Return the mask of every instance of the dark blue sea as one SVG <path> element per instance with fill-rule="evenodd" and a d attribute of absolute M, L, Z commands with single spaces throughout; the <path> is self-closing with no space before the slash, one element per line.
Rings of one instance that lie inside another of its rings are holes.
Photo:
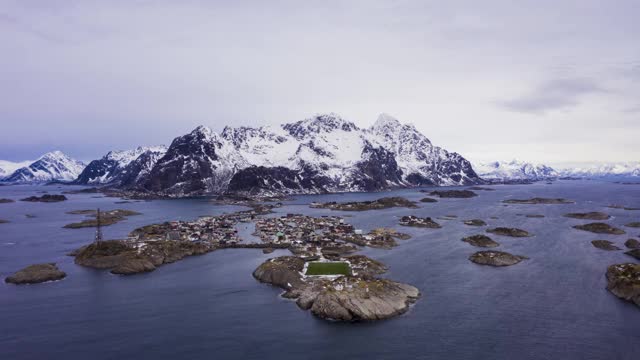
<path fill-rule="evenodd" d="M 401 215 L 431 216 L 458 215 L 456 220 L 439 220 L 443 229 L 401 229 L 414 237 L 391 250 L 366 250 L 362 252 L 391 266 L 385 277 L 412 284 L 420 289 L 423 297 L 404 315 L 384 322 L 347 324 L 322 321 L 299 309 L 294 302 L 279 297 L 281 290 L 256 282 L 250 273 L 267 258 L 287 254 L 286 250 L 267 255 L 258 250 L 241 249 L 223 250 L 165 265 L 153 272 L 126 277 L 77 266 L 66 253 L 93 240 L 93 229 L 62 229 L 63 225 L 81 220 L 82 216 L 65 214 L 66 210 L 131 208 L 144 214 L 104 228 L 105 238 L 120 238 L 136 227 L 157 222 L 233 212 L 242 207 L 213 205 L 208 199 L 163 200 L 115 204 L 119 200 L 88 194 L 68 195 L 69 200 L 61 203 L 0 203 L 0 218 L 11 222 L 0 225 L 0 274 L 2 278 L 27 265 L 42 262 L 55 262 L 69 275 L 63 281 L 21 286 L 0 283 L 0 358 L 8 360 L 31 359 L 472 359 L 639 359 L 640 355 L 640 308 L 615 297 L 606 290 L 605 270 L 609 264 L 638 261 L 620 251 L 604 251 L 594 248 L 589 241 L 597 239 L 613 240 L 622 249 L 625 239 L 640 237 L 640 229 L 624 228 L 625 223 L 640 220 L 640 212 L 606 208 L 612 204 L 640 207 L 640 185 L 626 185 L 602 181 L 560 181 L 549 184 L 494 186 L 495 191 L 478 191 L 479 196 L 471 199 L 443 199 L 436 203 L 420 203 L 420 209 L 401 208 L 345 214 L 307 207 L 310 201 L 353 201 L 395 195 L 417 200 L 424 196 L 415 190 L 318 196 L 300 196 L 278 209 L 278 213 L 343 214 L 351 216 L 347 221 L 364 230 L 382 226 L 395 227 Z M 512 267 L 497 268 L 473 264 L 466 258 L 478 249 L 459 240 L 482 230 L 462 224 L 463 219 L 482 218 L 492 226 L 514 226 L 533 232 L 534 238 L 493 237 L 502 245 L 498 249 L 531 258 Z M 627 236 L 599 235 L 572 229 L 572 225 L 587 222 L 563 217 L 566 212 L 603 211 L 614 216 L 609 222 L 627 230 Z M 55 194 L 72 188 L 57 186 L 0 186 L 0 198 L 18 199 L 45 191 Z M 504 198 L 564 197 L 577 202 L 569 205 L 502 205 Z M 545 218 L 529 218 L 517 214 L 543 214 Z M 248 236 L 253 228 L 244 224 L 241 233 Z"/>

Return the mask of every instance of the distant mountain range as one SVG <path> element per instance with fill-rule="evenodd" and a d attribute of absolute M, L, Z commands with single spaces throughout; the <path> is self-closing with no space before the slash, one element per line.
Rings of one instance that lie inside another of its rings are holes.
<path fill-rule="evenodd" d="M 591 178 L 617 176 L 640 176 L 640 162 L 631 163 L 594 164 L 581 167 L 570 167 L 554 168 L 548 165 L 512 160 L 510 161 L 478 162 L 473 165 L 474 169 L 481 178 L 489 180 L 529 180 L 533 181 L 566 177 Z"/>
<path fill-rule="evenodd" d="M 528 180 L 532 181 L 562 177 L 594 177 L 614 175 L 640 176 L 640 163 L 602 165 L 582 168 L 556 169 L 546 165 L 513 160 L 472 164 L 462 156 L 436 146 L 412 125 L 401 123 L 390 115 L 382 114 L 371 127 L 361 128 L 335 114 L 325 114 L 278 126 L 224 128 L 221 134 L 201 125 L 189 133 L 175 138 L 169 147 L 162 146 L 144 147 L 123 151 L 112 151 L 86 165 L 58 151 L 45 154 L 36 161 L 19 163 L 0 161 L 0 180 L 9 183 L 23 183 L 46 182 L 56 180 L 85 185 L 105 186 L 166 196 L 181 196 L 228 193 L 259 194 L 292 194 L 383 190 L 387 189 L 429 185 L 464 185 L 484 183 L 483 179 L 494 181 Z"/>

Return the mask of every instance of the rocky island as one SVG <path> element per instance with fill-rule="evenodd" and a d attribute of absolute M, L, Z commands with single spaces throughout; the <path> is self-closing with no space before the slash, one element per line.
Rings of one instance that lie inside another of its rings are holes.
<path fill-rule="evenodd" d="M 55 263 L 45 263 L 41 264 L 36 264 L 25 267 L 12 275 L 5 278 L 5 283 L 20 284 L 34 284 L 49 281 L 60 280 L 66 277 L 66 273 L 58 269 Z"/>
<path fill-rule="evenodd" d="M 428 193 L 433 196 L 437 196 L 441 198 L 471 198 L 476 196 L 478 195 L 474 192 L 470 190 L 438 190 Z"/>
<path fill-rule="evenodd" d="M 640 307 L 640 264 L 625 263 L 623 264 L 617 264 L 609 266 L 606 273 L 607 285 L 607 289 L 616 296 L 622 299 L 633 303 Z"/>
<path fill-rule="evenodd" d="M 635 258 L 638 260 L 640 260 L 640 249 L 633 249 L 624 253 Z"/>
<path fill-rule="evenodd" d="M 349 263 L 353 262 L 352 274 L 339 276 L 331 275 L 304 275 L 305 261 L 298 257 L 287 256 L 271 259 L 262 264 L 254 271 L 253 276 L 258 280 L 281 288 L 285 290 L 283 297 L 296 300 L 296 304 L 303 310 L 309 310 L 317 317 L 330 320 L 345 321 L 366 321 L 387 319 L 404 313 L 420 296 L 419 290 L 413 286 L 374 277 L 386 271 L 386 267 L 375 261 L 360 255 L 356 258 L 347 257 L 340 260 Z"/>
<path fill-rule="evenodd" d="M 478 234 L 479 235 L 474 235 L 462 238 L 461 240 L 470 244 L 474 246 L 479 247 L 490 248 L 499 246 L 500 244 L 495 241 L 486 235 Z"/>
<path fill-rule="evenodd" d="M 355 202 L 336 203 L 338 202 L 318 203 L 314 203 L 310 204 L 310 207 L 315 208 L 322 208 L 334 210 L 349 211 L 356 211 L 377 210 L 398 207 L 417 208 L 416 203 L 402 197 L 386 197 L 371 201 Z"/>
<path fill-rule="evenodd" d="M 625 224 L 626 227 L 639 228 L 640 228 L 640 222 L 633 222 Z"/>
<path fill-rule="evenodd" d="M 503 200 L 503 203 L 510 204 L 572 204 L 575 202 L 562 198 L 546 198 L 536 197 L 529 199 L 511 199 Z"/>
<path fill-rule="evenodd" d="M 427 203 L 435 203 L 439 201 L 433 198 L 427 197 L 420 199 L 420 202 Z"/>
<path fill-rule="evenodd" d="M 585 231 L 601 234 L 605 234 L 620 235 L 625 234 L 625 231 L 611 226 L 611 225 L 604 223 L 597 222 L 595 223 L 590 223 L 581 225 L 577 225 L 573 226 L 573 228 Z"/>
<path fill-rule="evenodd" d="M 431 229 L 441 228 L 441 225 L 431 219 L 430 217 L 422 218 L 411 215 L 409 216 L 403 216 L 400 220 L 399 224 L 403 226 L 419 227 L 424 228 L 433 228 Z"/>
<path fill-rule="evenodd" d="M 640 241 L 636 240 L 638 239 L 629 238 L 624 244 L 627 248 L 632 249 L 640 249 Z"/>
<path fill-rule="evenodd" d="M 530 233 L 524 230 L 516 228 L 500 227 L 495 228 L 486 230 L 487 232 L 492 233 L 498 235 L 514 237 L 527 237 L 532 236 Z"/>
<path fill-rule="evenodd" d="M 474 226 L 486 226 L 487 224 L 486 222 L 480 219 L 469 219 L 471 220 L 466 220 L 463 222 L 465 225 Z"/>
<path fill-rule="evenodd" d="M 475 263 L 482 265 L 487 265 L 499 267 L 504 266 L 509 266 L 517 264 L 523 260 L 528 258 L 524 256 L 510 254 L 510 253 L 498 251 L 492 251 L 488 250 L 486 251 L 480 251 L 473 254 L 469 257 L 469 260 Z"/>
<path fill-rule="evenodd" d="M 37 196 L 33 196 L 21 199 L 21 201 L 28 202 L 43 202 L 48 203 L 65 201 L 68 200 L 65 195 L 56 195 L 46 194 L 39 197 Z"/>
<path fill-rule="evenodd" d="M 117 209 L 115 210 L 102 211 L 100 214 L 100 222 L 101 226 L 108 226 L 124 220 L 129 216 L 139 215 L 142 213 L 130 210 Z M 96 227 L 98 222 L 97 219 L 97 210 L 77 210 L 68 212 L 66 214 L 86 215 L 91 218 L 75 223 L 71 223 L 64 226 L 64 228 L 69 228 L 73 229 L 89 227 Z"/>
<path fill-rule="evenodd" d="M 0 198 L 0 204 L 11 203 L 15 202 L 14 200 L 5 198 Z"/>
<path fill-rule="evenodd" d="M 592 245 L 597 248 L 603 250 L 612 251 L 617 250 L 621 250 L 621 249 L 614 245 L 611 241 L 603 240 L 595 240 L 591 241 Z"/>
<path fill-rule="evenodd" d="M 577 219 L 594 220 L 607 220 L 611 218 L 611 216 L 605 213 L 601 212 L 587 212 L 585 213 L 569 213 L 564 215 L 565 217 Z"/>
<path fill-rule="evenodd" d="M 9 223 L 9 221 L 8 220 L 0 219 L 0 224 Z"/>

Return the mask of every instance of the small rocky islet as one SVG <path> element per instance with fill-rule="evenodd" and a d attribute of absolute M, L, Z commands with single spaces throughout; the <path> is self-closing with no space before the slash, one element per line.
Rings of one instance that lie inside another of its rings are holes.
<path fill-rule="evenodd" d="M 633 257 L 638 260 L 640 260 L 640 249 L 631 249 L 633 250 L 626 251 L 625 254 Z"/>
<path fill-rule="evenodd" d="M 124 220 L 130 216 L 141 215 L 141 213 L 132 210 L 114 209 L 116 210 L 100 211 L 100 222 L 101 226 L 108 226 Z M 64 226 L 64 228 L 76 229 L 88 227 L 96 227 L 98 223 L 97 216 L 97 210 L 76 210 L 67 212 L 67 214 L 78 215 L 86 215 L 91 218 L 75 223 L 71 223 Z"/>
<path fill-rule="evenodd" d="M 607 220 L 611 218 L 611 216 L 605 213 L 601 212 L 588 212 L 584 213 L 569 213 L 564 215 L 564 217 L 572 218 L 576 219 L 593 220 Z"/>
<path fill-rule="evenodd" d="M 480 219 L 469 219 L 471 220 L 466 220 L 463 222 L 465 225 L 474 226 L 486 226 L 487 224 L 486 222 Z"/>
<path fill-rule="evenodd" d="M 357 211 L 378 210 L 396 207 L 417 208 L 416 203 L 405 198 L 401 197 L 385 197 L 373 201 L 351 202 L 337 203 L 339 202 L 317 203 L 311 203 L 309 207 L 316 208 L 321 208 L 333 210 L 350 211 Z"/>
<path fill-rule="evenodd" d="M 400 220 L 399 225 L 405 226 L 436 229 L 443 227 L 441 225 L 434 221 L 429 217 L 423 218 L 411 215 L 407 216 L 403 216 Z"/>
<path fill-rule="evenodd" d="M 593 246 L 599 249 L 604 250 L 610 251 L 621 250 L 620 248 L 614 245 L 615 244 L 610 241 L 604 240 L 593 240 L 591 242 Z"/>
<path fill-rule="evenodd" d="M 0 224 L 9 223 L 9 221 L 8 220 L 0 219 Z"/>
<path fill-rule="evenodd" d="M 6 198 L 0 198 L 0 204 L 14 203 L 16 201 L 11 199 Z"/>
<path fill-rule="evenodd" d="M 562 198 L 548 198 L 537 197 L 529 199 L 509 199 L 501 201 L 506 204 L 572 204 L 575 202 L 573 201 Z"/>
<path fill-rule="evenodd" d="M 428 195 L 437 196 L 441 198 L 470 198 L 478 196 L 476 193 L 470 190 L 438 190 L 434 191 L 431 191 Z"/>
<path fill-rule="evenodd" d="M 5 282 L 18 285 L 23 284 L 35 284 L 50 281 L 60 280 L 66 277 L 66 273 L 58 269 L 55 263 L 45 263 L 41 264 L 36 264 L 28 266 L 5 278 Z"/>
<path fill-rule="evenodd" d="M 40 202 L 49 203 L 60 202 L 68 200 L 66 196 L 62 195 L 58 195 L 46 194 L 39 197 L 37 196 L 33 196 L 21 199 L 20 201 L 27 202 Z"/>
<path fill-rule="evenodd" d="M 640 228 L 640 222 L 631 222 L 624 225 L 627 227 L 636 228 Z"/>
<path fill-rule="evenodd" d="M 625 234 L 625 231 L 614 227 L 606 223 L 596 222 L 595 223 L 591 223 L 573 226 L 573 228 L 580 230 L 592 232 L 592 233 L 603 234 L 620 235 Z"/>
<path fill-rule="evenodd" d="M 528 237 L 532 236 L 530 233 L 525 230 L 520 229 L 516 228 L 502 227 L 498 227 L 486 230 L 487 232 L 498 235 L 513 237 Z"/>
<path fill-rule="evenodd" d="M 624 242 L 624 244 L 625 246 L 630 249 L 640 249 L 640 241 L 636 239 L 631 238 Z"/>
<path fill-rule="evenodd" d="M 490 248 L 499 246 L 500 244 L 489 237 L 485 235 L 479 234 L 475 235 L 474 235 L 462 238 L 461 240 L 470 244 L 471 245 L 478 247 Z"/>
<path fill-rule="evenodd" d="M 434 203 L 438 202 L 438 200 L 433 198 L 427 197 L 420 199 L 420 202 L 425 203 Z"/>
<path fill-rule="evenodd" d="M 519 263 L 523 260 L 528 259 L 526 256 L 516 255 L 505 252 L 499 251 L 488 250 L 484 251 L 479 251 L 473 254 L 469 258 L 469 260 L 477 264 L 484 265 L 488 265 L 497 267 L 508 266 L 514 265 Z"/>

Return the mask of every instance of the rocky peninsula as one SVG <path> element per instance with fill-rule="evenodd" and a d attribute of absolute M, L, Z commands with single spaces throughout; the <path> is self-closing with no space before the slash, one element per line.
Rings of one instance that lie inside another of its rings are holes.
<path fill-rule="evenodd" d="M 5 283 L 20 284 L 34 284 L 49 281 L 60 280 L 66 277 L 66 273 L 58 269 L 55 263 L 45 263 L 41 264 L 36 264 L 25 267 L 12 275 L 5 278 Z"/>
<path fill-rule="evenodd" d="M 514 265 L 528 258 L 524 256 L 517 255 L 513 255 L 507 252 L 495 251 L 488 250 L 486 251 L 480 251 L 473 254 L 469 257 L 469 260 L 475 263 L 482 265 L 487 265 L 499 267 L 504 266 L 509 266 Z"/>
<path fill-rule="evenodd" d="M 617 264 L 609 266 L 606 273 L 607 285 L 607 289 L 616 296 L 620 298 L 640 306 L 640 264 L 626 263 L 622 264 Z"/>
<path fill-rule="evenodd" d="M 625 231 L 614 227 L 606 223 L 594 222 L 596 223 L 590 223 L 581 225 L 577 225 L 573 226 L 573 228 L 581 230 L 600 234 L 604 234 L 619 235 L 625 234 Z"/>
<path fill-rule="evenodd" d="M 342 321 L 366 321 L 387 319 L 404 313 L 420 296 L 419 290 L 413 286 L 374 277 L 386 271 L 386 267 L 361 255 L 356 258 L 345 257 L 341 260 L 358 264 L 353 267 L 352 275 L 334 277 L 330 276 L 305 276 L 302 272 L 305 266 L 305 261 L 298 257 L 285 256 L 268 260 L 262 264 L 254 271 L 253 276 L 258 280 L 281 288 L 285 290 L 283 297 L 296 300 L 296 304 L 303 310 L 310 310 L 314 316 L 324 319 Z"/>

